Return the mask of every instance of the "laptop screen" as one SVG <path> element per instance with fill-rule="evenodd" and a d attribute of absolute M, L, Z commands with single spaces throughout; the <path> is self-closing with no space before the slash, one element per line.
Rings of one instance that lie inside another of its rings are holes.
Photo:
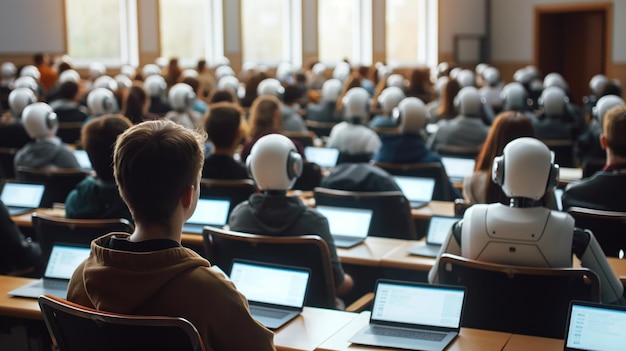
<path fill-rule="evenodd" d="M 15 207 L 37 208 L 40 204 L 46 187 L 42 184 L 31 184 L 21 183 L 5 182 L 0 198 L 6 206 Z"/>
<path fill-rule="evenodd" d="M 199 198 L 196 208 L 192 216 L 188 219 L 186 223 L 193 224 L 211 225 L 218 226 L 224 226 L 228 220 L 228 214 L 230 206 L 230 201 L 226 199 L 219 199 Z"/>
<path fill-rule="evenodd" d="M 90 248 L 87 246 L 84 247 L 78 246 L 53 245 L 44 276 L 47 278 L 70 279 L 74 271 L 90 254 Z"/>
<path fill-rule="evenodd" d="M 448 287 L 414 283 L 383 281 L 377 283 L 371 317 L 371 321 L 378 321 L 452 328 L 459 328 L 461 319 L 465 290 L 459 287 Z"/>
<path fill-rule="evenodd" d="M 331 234 L 336 235 L 354 237 L 366 237 L 368 233 L 373 213 L 374 212 L 370 209 L 326 206 L 319 205 L 321 206 L 316 206 L 316 210 L 326 217 L 328 221 Z"/>
<path fill-rule="evenodd" d="M 77 149 L 72 151 L 81 168 L 86 169 L 92 169 L 92 166 L 90 160 L 86 151 L 81 149 Z"/>
<path fill-rule="evenodd" d="M 420 201 L 429 202 L 432 198 L 435 185 L 435 181 L 433 178 L 429 178 L 405 176 L 394 176 L 394 179 L 397 184 L 406 198 L 410 201 Z"/>
<path fill-rule="evenodd" d="M 234 283 L 237 289 L 250 301 L 259 302 L 269 304 L 286 306 L 299 308 L 303 306 L 309 279 L 310 272 L 307 268 L 275 266 L 259 263 L 239 261 L 235 260 L 232 265 L 230 278 Z"/>
<path fill-rule="evenodd" d="M 310 162 L 318 164 L 321 168 L 331 168 L 335 166 L 337 162 L 339 155 L 339 149 L 335 148 L 323 147 L 318 147 L 308 146 L 304 148 L 305 158 Z"/>
<path fill-rule="evenodd" d="M 612 351 L 623 350 L 626 339 L 626 307 L 578 301 L 572 301 L 570 304 L 569 316 L 567 326 L 567 331 L 565 337 L 565 350 L 595 350 Z"/>
<path fill-rule="evenodd" d="M 427 243 L 432 244 L 442 245 L 454 223 L 455 223 L 461 218 L 455 217 L 441 216 L 433 215 L 430 220 L 427 233 L 426 238 Z"/>
<path fill-rule="evenodd" d="M 449 178 L 464 178 L 472 175 L 475 167 L 475 160 L 473 159 L 462 158 L 452 157 L 442 157 L 442 162 Z"/>

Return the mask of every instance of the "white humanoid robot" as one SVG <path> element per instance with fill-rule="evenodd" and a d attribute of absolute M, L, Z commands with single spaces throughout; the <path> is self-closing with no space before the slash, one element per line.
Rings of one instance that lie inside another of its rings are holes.
<path fill-rule="evenodd" d="M 165 115 L 165 118 L 171 120 L 188 128 L 193 129 L 198 128 L 202 116 L 191 108 L 196 95 L 191 86 L 185 83 L 178 83 L 170 88 L 168 95 L 168 100 L 172 110 Z"/>
<path fill-rule="evenodd" d="M 31 89 L 27 88 L 16 88 L 11 91 L 8 98 L 8 102 L 12 116 L 16 118 L 20 118 L 25 107 L 38 101 L 35 93 Z"/>
<path fill-rule="evenodd" d="M 87 98 L 87 104 L 90 113 L 90 117 L 97 117 L 106 114 L 111 114 L 119 112 L 119 107 L 114 95 L 112 91 L 103 87 L 93 89 L 88 95 Z"/>
<path fill-rule="evenodd" d="M 606 303 L 622 302 L 623 286 L 610 267 L 602 250 L 591 232 L 575 228 L 573 218 L 567 213 L 541 207 L 538 201 L 545 192 L 558 184 L 559 166 L 552 163 L 552 155 L 547 146 L 535 138 L 525 137 L 513 140 L 504 148 L 503 155 L 494 159 L 492 177 L 493 181 L 501 186 L 504 192 L 511 200 L 509 207 L 500 203 L 486 204 L 477 204 L 467 209 L 462 220 L 456 223 L 443 245 L 441 253 L 446 252 L 477 260 L 503 264 L 536 267 L 572 267 L 572 253 L 581 260 L 581 265 L 594 271 L 600 277 L 601 295 L 602 301 Z M 438 261 L 429 272 L 429 282 L 435 282 L 437 276 Z"/>

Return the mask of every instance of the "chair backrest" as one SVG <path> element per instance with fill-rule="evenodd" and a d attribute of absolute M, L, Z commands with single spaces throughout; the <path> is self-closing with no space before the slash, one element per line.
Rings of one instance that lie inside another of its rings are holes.
<path fill-rule="evenodd" d="M 310 146 L 314 146 L 317 136 L 314 132 L 310 131 L 284 131 L 280 133 L 284 135 L 293 140 L 295 140 L 301 143 L 303 147 Z"/>
<path fill-rule="evenodd" d="M 70 191 L 74 189 L 77 184 L 89 175 L 88 171 L 82 169 L 44 168 L 39 169 L 20 166 L 16 168 L 16 177 L 18 181 L 25 182 L 44 184 L 45 188 L 44 194 L 40 206 L 43 208 L 51 208 L 54 202 L 64 203 Z"/>
<path fill-rule="evenodd" d="M 469 147 L 450 145 L 446 144 L 437 145 L 435 152 L 436 151 L 439 155 L 443 156 L 458 157 L 463 158 L 476 159 L 476 158 L 480 151 L 482 146 L 469 146 Z"/>
<path fill-rule="evenodd" d="M 15 179 L 15 174 L 14 161 L 15 155 L 19 149 L 18 148 L 4 147 L 0 147 L 0 179 Z"/>
<path fill-rule="evenodd" d="M 315 205 L 320 205 L 371 209 L 373 213 L 368 235 L 373 236 L 417 240 L 418 237 L 411 211 L 411 207 L 409 202 L 401 191 L 378 191 L 372 192 L 350 191 L 338 190 L 320 187 L 314 188 Z"/>
<path fill-rule="evenodd" d="M 255 183 L 252 179 L 228 179 L 230 180 L 220 179 L 202 178 L 200 182 L 200 197 L 205 198 L 210 198 L 214 197 L 223 198 L 228 198 L 230 201 L 230 205 L 229 214 L 235 206 L 242 202 L 248 200 L 249 196 L 259 191 L 258 190 Z"/>
<path fill-rule="evenodd" d="M 565 210 L 574 218 L 576 227 L 591 230 L 606 256 L 615 257 L 620 257 L 620 255 L 626 253 L 626 212 L 609 211 L 592 209 L 579 207 L 572 207 Z"/>
<path fill-rule="evenodd" d="M 421 163 L 399 164 L 380 162 L 374 162 L 373 164 L 385 170 L 392 175 L 397 175 L 423 177 L 435 179 L 435 186 L 433 192 L 433 200 L 444 201 L 454 201 L 453 195 L 450 190 L 450 182 L 444 167 L 439 163 L 434 162 L 430 163 Z"/>
<path fill-rule="evenodd" d="M 73 122 L 60 122 L 59 127 L 57 132 L 57 136 L 65 143 L 72 145 L 80 145 L 80 139 L 82 128 L 85 122 L 79 121 L 75 121 Z"/>
<path fill-rule="evenodd" d="M 72 243 L 89 245 L 93 239 L 97 238 L 110 232 L 120 232 L 133 233 L 134 227 L 128 220 L 123 218 L 115 219 L 71 219 L 45 214 L 37 211 L 32 214 L 32 224 L 36 239 L 40 243 L 44 257 L 43 261 L 46 262 L 54 243 Z"/>
<path fill-rule="evenodd" d="M 336 296 L 330 252 L 325 241 L 316 235 L 308 235 L 288 237 L 275 237 L 237 232 L 206 226 L 203 232 L 204 247 L 207 258 L 213 265 L 217 265 L 229 275 L 233 259 L 245 259 L 262 262 L 294 266 L 307 267 L 311 269 L 311 278 L 308 289 L 305 305 L 309 306 L 334 309 Z"/>
<path fill-rule="evenodd" d="M 547 268 L 521 267 L 482 262 L 445 253 L 440 258 L 438 269 L 439 283 L 464 286 L 467 290 L 462 323 L 463 327 L 493 330 L 563 339 L 570 300 L 600 301 L 600 285 L 598 276 L 592 271 L 586 268 Z"/>
<path fill-rule="evenodd" d="M 134 315 L 122 314 L 94 310 L 51 295 L 43 295 L 38 298 L 39 304 L 44 320 L 52 341 L 59 351 L 80 351 L 84 350 L 103 351 L 114 350 L 118 351 L 145 350 L 157 351 L 161 350 L 202 351 L 206 350 L 200 334 L 194 325 L 186 319 L 179 317 Z"/>

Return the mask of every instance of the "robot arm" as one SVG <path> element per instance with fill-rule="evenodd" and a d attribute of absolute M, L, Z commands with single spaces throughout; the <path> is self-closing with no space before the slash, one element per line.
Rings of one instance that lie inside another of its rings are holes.
<path fill-rule="evenodd" d="M 581 260 L 581 265 L 592 270 L 599 276 L 601 289 L 601 300 L 605 303 L 626 304 L 626 302 L 623 297 L 624 286 L 619 279 L 613 272 L 599 244 L 591 231 L 575 228 L 572 246 L 573 253 Z"/>
<path fill-rule="evenodd" d="M 438 254 L 435 262 L 430 270 L 428 275 L 428 279 L 429 283 L 438 283 L 438 272 L 439 260 L 442 253 L 449 253 L 461 256 L 461 235 L 462 221 L 464 220 L 459 220 L 452 226 L 451 230 L 448 234 Z"/>

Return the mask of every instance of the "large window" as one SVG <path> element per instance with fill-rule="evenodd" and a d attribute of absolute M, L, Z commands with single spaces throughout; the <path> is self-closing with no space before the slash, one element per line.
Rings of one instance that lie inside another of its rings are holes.
<path fill-rule="evenodd" d="M 301 5 L 301 0 L 241 0 L 242 24 L 242 53 L 244 62 L 253 62 L 271 65 L 276 65 L 281 62 L 286 61 L 291 63 L 295 66 L 300 66 L 302 59 L 301 50 L 302 46 Z"/>
<path fill-rule="evenodd" d="M 194 66 L 200 58 L 204 58 L 210 63 L 215 62 L 216 58 L 223 56 L 223 30 L 221 0 L 159 0 L 160 26 L 161 56 L 168 58 L 177 57 L 181 66 Z"/>
<path fill-rule="evenodd" d="M 111 66 L 126 64 L 138 65 L 137 42 L 137 25 L 136 0 L 65 0 L 65 4 L 67 24 L 67 51 L 76 66 L 85 66 L 92 62 L 99 62 Z"/>
<path fill-rule="evenodd" d="M 401 66 L 415 66 L 420 65 L 435 66 L 437 62 L 437 19 L 438 13 L 437 0 L 386 0 L 386 48 L 387 62 L 392 65 Z"/>
<path fill-rule="evenodd" d="M 346 59 L 355 64 L 371 64 L 371 17 L 371 1 L 355 0 L 318 0 L 318 48 L 320 61 L 332 64 Z"/>

